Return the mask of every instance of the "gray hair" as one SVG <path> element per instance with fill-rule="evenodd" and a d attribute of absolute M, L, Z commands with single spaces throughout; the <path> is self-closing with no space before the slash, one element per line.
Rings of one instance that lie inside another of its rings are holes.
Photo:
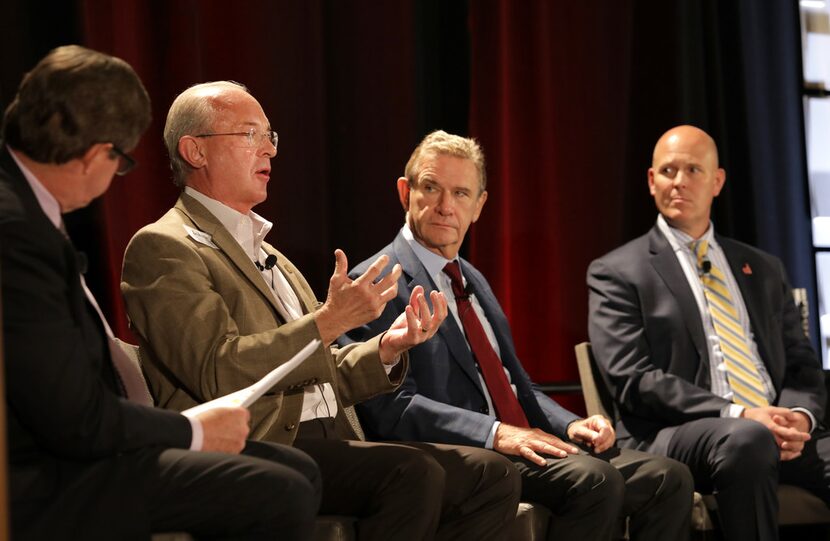
<path fill-rule="evenodd" d="M 405 175 L 412 187 L 416 184 L 421 168 L 421 163 L 426 156 L 447 155 L 472 161 L 478 172 L 480 187 L 480 193 L 484 192 L 487 183 L 484 154 L 478 142 L 474 139 L 451 134 L 441 130 L 436 130 L 427 135 L 414 150 L 405 167 Z"/>
<path fill-rule="evenodd" d="M 209 132 L 222 102 L 204 91 L 211 89 L 240 89 L 248 93 L 247 87 L 234 81 L 214 81 L 191 86 L 176 97 L 169 110 L 164 130 L 164 140 L 170 160 L 170 165 L 173 172 L 173 182 L 178 188 L 183 188 L 187 177 L 193 169 L 187 161 L 180 156 L 178 149 L 178 143 L 183 136 Z"/>

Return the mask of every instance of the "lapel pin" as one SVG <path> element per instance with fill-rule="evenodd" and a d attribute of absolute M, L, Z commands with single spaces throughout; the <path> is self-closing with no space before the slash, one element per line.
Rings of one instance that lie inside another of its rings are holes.
<path fill-rule="evenodd" d="M 744 263 L 742 270 L 743 274 L 748 275 L 752 275 L 753 273 L 751 268 L 749 264 L 748 263 Z"/>

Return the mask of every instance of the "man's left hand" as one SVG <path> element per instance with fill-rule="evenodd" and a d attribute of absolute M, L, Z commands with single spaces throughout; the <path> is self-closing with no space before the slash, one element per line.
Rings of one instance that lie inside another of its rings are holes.
<path fill-rule="evenodd" d="M 609 420 L 601 415 L 595 415 L 585 419 L 581 419 L 573 422 L 567 427 L 567 434 L 570 440 L 590 446 L 597 453 L 602 453 L 614 445 L 616 437 L 615 432 Z"/>
<path fill-rule="evenodd" d="M 425 299 L 423 286 L 416 286 L 413 290 L 405 310 L 390 327 L 381 340 L 379 353 L 383 364 L 391 364 L 400 354 L 432 337 L 438 329 L 447 315 L 447 302 L 443 294 L 437 291 L 431 291 L 430 298 L 433 308 L 432 314 Z"/>

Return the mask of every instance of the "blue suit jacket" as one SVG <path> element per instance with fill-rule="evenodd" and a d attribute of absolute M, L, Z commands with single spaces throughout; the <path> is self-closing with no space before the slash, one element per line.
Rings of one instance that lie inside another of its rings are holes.
<path fill-rule="evenodd" d="M 357 408 L 368 437 L 375 439 L 408 440 L 483 446 L 495 419 L 488 409 L 475 362 L 464 335 L 452 315 L 448 315 L 435 336 L 426 342 L 410 350 L 410 370 L 403 384 L 395 392 L 371 399 Z M 531 425 L 565 439 L 567 425 L 578 417 L 560 406 L 534 386 L 518 359 L 507 319 L 484 276 L 468 262 L 461 259 L 462 271 L 483 309 L 499 343 L 502 361 L 516 387 L 519 400 Z M 413 288 L 420 284 L 427 293 L 438 288 L 400 232 L 391 244 L 353 269 L 350 276 L 360 276 L 380 254 L 388 254 L 390 261 L 385 273 L 398 262 L 403 267 L 396 298 L 389 302 L 381 316 L 372 323 L 349 332 L 340 341 L 363 340 L 385 330 L 405 308 Z"/>

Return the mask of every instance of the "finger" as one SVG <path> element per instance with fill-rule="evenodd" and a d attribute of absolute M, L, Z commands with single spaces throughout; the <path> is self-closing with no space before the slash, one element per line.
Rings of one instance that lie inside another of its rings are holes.
<path fill-rule="evenodd" d="M 540 466 L 546 466 L 546 460 L 542 457 L 535 453 L 531 448 L 526 446 L 522 446 L 519 450 L 519 454 L 524 458 Z"/>
<path fill-rule="evenodd" d="M 361 276 L 353 281 L 359 285 L 365 283 L 371 284 L 377 278 L 388 263 L 389 257 L 385 254 L 378 257 L 367 269 Z"/>
<path fill-rule="evenodd" d="M 783 451 L 780 454 L 780 460 L 783 461 L 788 461 L 792 460 L 801 456 L 801 452 Z"/>
<path fill-rule="evenodd" d="M 348 268 L 348 263 L 347 258 L 344 252 L 340 249 L 336 249 L 334 253 L 335 257 L 335 263 L 334 276 L 345 276 L 347 272 Z"/>
<path fill-rule="evenodd" d="M 541 439 L 537 440 L 555 447 L 564 451 L 569 454 L 576 454 L 579 452 L 579 448 L 564 441 L 554 436 L 550 435 L 546 433 L 537 433 Z"/>
<path fill-rule="evenodd" d="M 809 433 L 803 432 L 791 427 L 787 427 L 776 425 L 770 429 L 774 434 L 784 440 L 793 441 L 808 441 L 811 437 Z"/>
<path fill-rule="evenodd" d="M 415 315 L 414 309 L 408 305 L 405 309 L 406 318 L 407 322 L 407 335 L 414 337 L 416 337 L 423 332 L 420 327 L 420 323 Z"/>
<path fill-rule="evenodd" d="M 578 454 L 579 448 L 565 442 L 561 440 L 557 439 L 555 443 L 550 443 L 542 441 L 538 442 L 540 444 L 545 445 L 545 452 L 549 453 L 549 449 L 555 449 L 559 452 L 554 454 L 557 456 L 565 456 L 569 454 Z"/>
<path fill-rule="evenodd" d="M 399 282 L 395 281 L 387 288 L 381 292 L 378 296 L 378 300 L 384 304 L 396 297 L 398 289 L 398 283 Z"/>
<path fill-rule="evenodd" d="M 532 450 L 538 453 L 542 453 L 553 456 L 561 458 L 568 456 L 568 452 L 555 446 L 549 444 L 545 442 L 539 441 L 529 441 L 528 445 Z"/>
<path fill-rule="evenodd" d="M 409 304 L 413 309 L 413 310 L 419 311 L 418 297 L 423 295 L 424 291 L 423 286 L 418 285 L 414 287 L 411 293 L 410 297 Z"/>
<path fill-rule="evenodd" d="M 433 307 L 433 320 L 441 322 L 448 316 L 448 306 L 446 298 L 443 293 L 436 290 L 433 290 L 430 295 Z"/>
<path fill-rule="evenodd" d="M 585 443 L 592 444 L 597 440 L 599 436 L 599 432 L 597 432 L 585 425 L 581 425 L 576 427 L 571 435 L 571 439 L 580 441 Z"/>
<path fill-rule="evenodd" d="M 384 291 L 396 284 L 401 272 L 401 268 L 399 264 L 395 264 L 390 272 L 388 273 L 381 279 L 374 284 L 377 290 Z"/>

